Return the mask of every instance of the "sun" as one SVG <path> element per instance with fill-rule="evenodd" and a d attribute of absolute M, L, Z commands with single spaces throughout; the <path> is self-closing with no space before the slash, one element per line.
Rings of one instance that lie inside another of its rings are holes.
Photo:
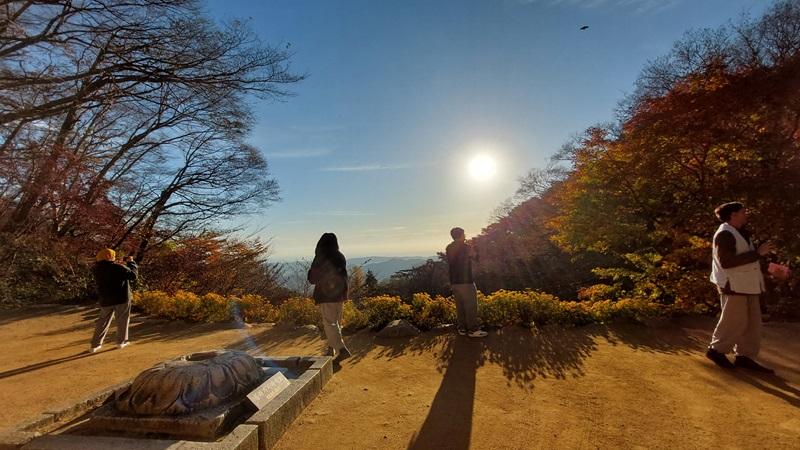
<path fill-rule="evenodd" d="M 468 170 L 471 177 L 477 181 L 487 181 L 495 176 L 497 169 L 497 164 L 493 158 L 484 154 L 474 156 L 469 162 Z"/>

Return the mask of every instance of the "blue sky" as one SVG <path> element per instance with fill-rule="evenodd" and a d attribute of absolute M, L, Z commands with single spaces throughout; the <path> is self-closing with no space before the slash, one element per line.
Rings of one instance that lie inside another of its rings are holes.
<path fill-rule="evenodd" d="M 216 20 L 247 19 L 265 44 L 291 44 L 293 69 L 309 78 L 291 88 L 296 95 L 283 102 L 253 101 L 257 122 L 251 142 L 263 151 L 281 187 L 282 201 L 260 215 L 244 220 L 247 229 L 272 242 L 274 259 L 309 257 L 319 236 L 326 231 L 336 232 L 345 256 L 433 255 L 449 242 L 448 232 L 452 226 L 462 226 L 470 237 L 489 223 L 493 210 L 516 190 L 517 178 L 533 167 L 540 167 L 570 136 L 594 124 L 611 120 L 618 101 L 630 90 L 644 63 L 666 53 L 688 28 L 717 27 L 745 12 L 758 16 L 769 2 L 751 0 L 472 0 L 458 1 L 208 0 L 207 10 Z M 492 156 L 497 164 L 496 177 L 479 183 L 465 172 L 470 158 L 478 153 Z"/>

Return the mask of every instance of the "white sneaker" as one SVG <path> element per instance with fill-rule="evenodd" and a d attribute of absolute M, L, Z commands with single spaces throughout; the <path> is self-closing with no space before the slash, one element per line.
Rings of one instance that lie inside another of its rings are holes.
<path fill-rule="evenodd" d="M 103 346 L 99 346 L 95 347 L 91 347 L 88 352 L 90 353 L 94 353 L 98 352 L 101 348 Z"/>
<path fill-rule="evenodd" d="M 477 330 L 472 332 L 468 333 L 468 336 L 472 338 L 482 338 L 487 336 L 489 334 L 485 331 L 481 330 Z"/>
<path fill-rule="evenodd" d="M 120 349 L 121 349 L 129 345 L 130 343 L 129 341 L 125 341 L 117 345 L 117 348 Z"/>

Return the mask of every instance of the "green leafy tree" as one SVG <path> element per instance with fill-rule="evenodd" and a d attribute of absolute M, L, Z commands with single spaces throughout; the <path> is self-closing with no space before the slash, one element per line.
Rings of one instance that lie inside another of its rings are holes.
<path fill-rule="evenodd" d="M 365 295 L 368 296 L 372 296 L 377 295 L 378 292 L 379 282 L 377 278 L 370 268 L 366 273 L 364 285 Z"/>

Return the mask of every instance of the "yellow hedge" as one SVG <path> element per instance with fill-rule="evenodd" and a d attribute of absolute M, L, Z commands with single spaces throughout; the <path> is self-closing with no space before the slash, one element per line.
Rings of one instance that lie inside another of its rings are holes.
<path fill-rule="evenodd" d="M 672 310 L 646 299 L 626 298 L 611 300 L 563 301 L 552 295 L 534 291 L 514 291 L 500 290 L 488 295 L 478 293 L 479 316 L 484 325 L 500 327 L 516 324 L 530 326 L 551 323 L 581 325 L 594 322 L 605 322 L 617 320 L 637 320 L 662 315 Z M 134 304 L 146 313 L 175 320 L 180 319 L 195 322 L 222 322 L 236 319 L 248 322 L 281 322 L 296 325 L 321 324 L 320 313 L 313 300 L 308 298 L 290 298 L 277 307 L 264 298 L 256 295 L 246 295 L 239 297 L 226 297 L 213 293 L 198 295 L 184 290 L 169 294 L 159 291 L 145 291 L 134 294 Z M 455 303 L 452 298 L 419 293 L 414 295 L 410 304 L 404 303 L 400 297 L 383 295 L 362 299 L 358 308 L 351 300 L 344 303 L 342 326 L 350 332 L 367 327 L 376 329 L 395 319 L 405 319 L 426 330 L 456 321 Z"/>

